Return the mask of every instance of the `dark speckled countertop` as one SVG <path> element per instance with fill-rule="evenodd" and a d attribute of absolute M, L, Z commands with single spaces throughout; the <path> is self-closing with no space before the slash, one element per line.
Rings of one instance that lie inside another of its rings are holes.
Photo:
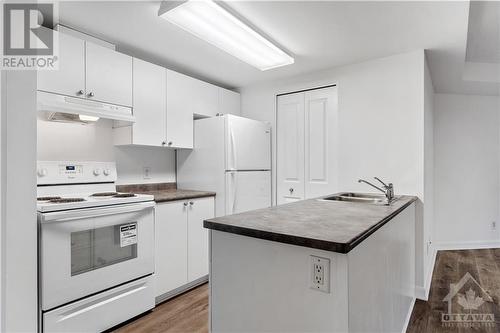
<path fill-rule="evenodd" d="M 198 198 L 209 197 L 215 196 L 215 192 L 180 189 L 178 189 L 175 183 L 154 183 L 152 184 L 143 184 L 121 185 L 116 186 L 117 191 L 122 192 L 128 192 L 153 195 L 155 202 L 164 202 Z"/>
<path fill-rule="evenodd" d="M 263 209 L 206 220 L 204 222 L 205 228 L 268 240 L 341 253 L 347 253 L 369 236 L 416 200 L 418 198 L 411 196 L 398 196 L 398 199 L 389 206 L 337 201 L 321 201 L 317 199 L 310 199 Z"/>

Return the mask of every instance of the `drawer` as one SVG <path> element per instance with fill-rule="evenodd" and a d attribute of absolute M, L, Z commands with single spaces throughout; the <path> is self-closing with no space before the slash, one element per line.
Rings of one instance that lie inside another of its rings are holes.
<path fill-rule="evenodd" d="M 155 304 L 154 299 L 153 276 L 149 276 L 109 290 L 56 309 L 43 313 L 43 332 L 101 332 L 136 316 L 153 308 Z"/>

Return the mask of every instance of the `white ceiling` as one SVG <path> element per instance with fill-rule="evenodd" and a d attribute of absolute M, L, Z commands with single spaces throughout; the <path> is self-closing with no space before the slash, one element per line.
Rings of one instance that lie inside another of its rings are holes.
<path fill-rule="evenodd" d="M 463 80 L 463 71 L 466 54 L 469 8 L 469 1 L 374 2 L 304 1 L 239 1 L 226 3 L 230 8 L 267 35 L 295 57 L 295 64 L 277 69 L 262 72 L 246 64 L 162 19 L 157 16 L 159 2 L 92 2 L 71 2 L 59 3 L 59 22 L 116 44 L 118 50 L 229 88 L 238 88 L 265 81 L 285 78 L 304 73 L 419 49 L 426 49 L 436 92 L 497 95 L 500 91 L 498 82 L 475 82 Z M 484 45 L 498 45 L 498 39 Z M 478 52 L 483 56 L 489 50 Z M 479 33 L 480 39 L 485 37 Z"/>

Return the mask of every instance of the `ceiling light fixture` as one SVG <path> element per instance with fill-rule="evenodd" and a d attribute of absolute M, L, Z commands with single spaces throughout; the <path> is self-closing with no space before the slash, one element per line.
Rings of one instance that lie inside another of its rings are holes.
<path fill-rule="evenodd" d="M 295 63 L 294 59 L 261 35 L 212 0 L 191 0 L 189 1 L 163 1 L 158 14 L 162 18 L 167 20 L 172 23 L 247 63 L 263 71 Z"/>

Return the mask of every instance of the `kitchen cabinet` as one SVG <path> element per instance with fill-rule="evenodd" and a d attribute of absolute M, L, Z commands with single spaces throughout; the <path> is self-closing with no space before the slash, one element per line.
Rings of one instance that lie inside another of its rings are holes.
<path fill-rule="evenodd" d="M 166 73 L 166 69 L 151 63 L 135 58 L 133 58 L 133 111 L 135 118 L 135 122 L 131 125 L 114 128 L 114 141 L 115 145 L 136 145 L 157 146 L 161 147 L 166 145 Z"/>
<path fill-rule="evenodd" d="M 162 301 L 178 292 L 193 282 L 208 275 L 208 230 L 203 227 L 203 220 L 214 217 L 215 202 L 213 197 L 202 198 L 162 203 L 156 205 L 155 257 L 156 267 L 155 272 L 157 301 Z"/>
<path fill-rule="evenodd" d="M 223 88 L 219 88 L 219 113 L 224 114 L 231 114 L 235 115 L 240 116 L 241 112 L 241 98 L 239 93 Z"/>
<path fill-rule="evenodd" d="M 59 53 L 58 70 L 44 71 L 38 71 L 37 89 L 43 91 L 88 99 L 117 105 L 132 106 L 132 57 L 122 54 L 111 49 L 58 32 L 59 40 Z"/>
<path fill-rule="evenodd" d="M 297 93 L 278 96 L 277 127 L 277 203 L 280 204 L 288 202 L 316 197 L 332 193 L 337 190 L 338 160 L 338 130 L 337 87 L 330 87 Z"/>
<path fill-rule="evenodd" d="M 86 96 L 91 99 L 119 105 L 132 106 L 132 57 L 120 53 L 108 48 L 92 43 L 86 42 Z"/>
<path fill-rule="evenodd" d="M 195 115 L 202 116 L 215 116 L 218 111 L 218 87 L 210 84 L 167 69 L 167 145 L 171 147 L 182 148 L 193 148 L 193 118 Z"/>
<path fill-rule="evenodd" d="M 54 32 L 59 40 L 58 70 L 43 70 L 37 72 L 37 89 L 39 90 L 61 94 L 69 96 L 84 97 L 85 91 L 85 41 L 65 34 Z"/>

